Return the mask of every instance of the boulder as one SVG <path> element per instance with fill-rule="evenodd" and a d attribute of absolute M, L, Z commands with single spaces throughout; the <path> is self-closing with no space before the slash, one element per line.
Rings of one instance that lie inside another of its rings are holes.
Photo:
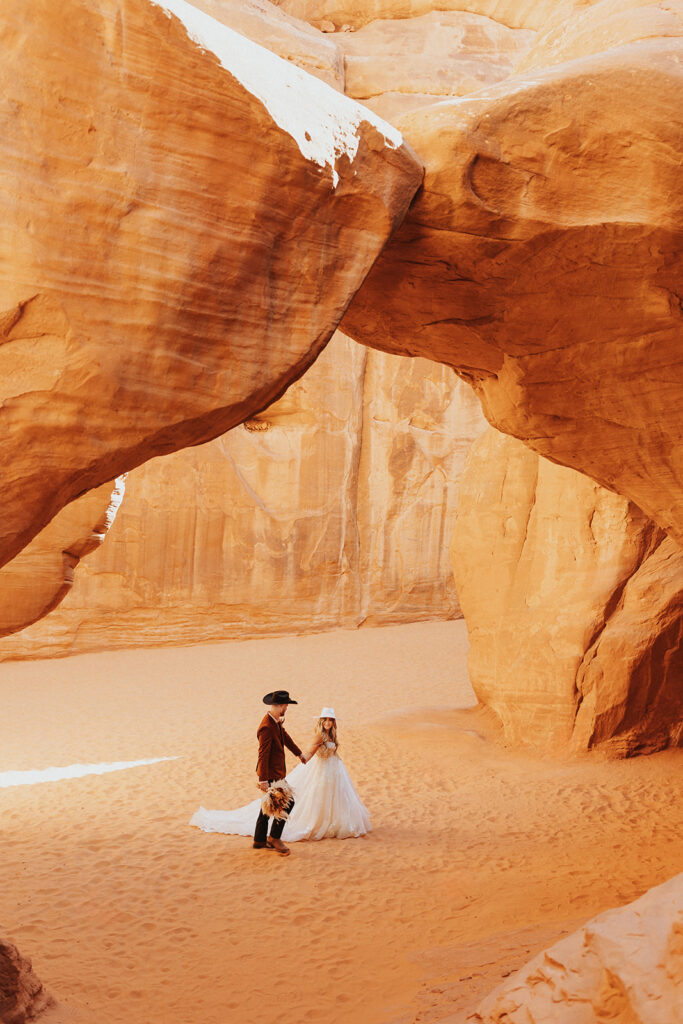
<path fill-rule="evenodd" d="M 54 1004 L 54 1000 L 45 989 L 33 971 L 31 961 L 21 955 L 15 946 L 0 939 L 0 1021 L 4 1024 L 25 1024 L 36 1019 L 47 1009 Z"/>
<path fill-rule="evenodd" d="M 214 438 L 268 405 L 302 374 L 320 352 L 385 241 L 401 220 L 423 170 L 396 130 L 333 89 L 180 0 L 67 0 L 56 8 L 37 0 L 6 0 L 1 27 L 2 214 L 0 328 L 3 512 L 0 524 L 0 565 L 11 559 L 71 500 L 155 456 Z"/>
<path fill-rule="evenodd" d="M 468 1014 L 460 1024 L 593 1024 L 608 1020 L 625 1024 L 672 1024 L 683 1019 L 683 874 L 650 890 L 634 902 L 595 917 L 578 931 L 544 951 L 515 973 L 486 998 L 475 1012 Z"/>

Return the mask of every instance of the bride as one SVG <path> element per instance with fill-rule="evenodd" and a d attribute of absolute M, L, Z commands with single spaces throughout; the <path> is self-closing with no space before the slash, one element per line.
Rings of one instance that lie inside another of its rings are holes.
<path fill-rule="evenodd" d="M 316 726 L 312 745 L 306 756 L 306 763 L 298 765 L 286 778 L 294 794 L 295 805 L 284 827 L 282 839 L 288 841 L 357 837 L 368 833 L 371 829 L 368 811 L 358 796 L 349 774 L 338 753 L 337 726 L 334 708 L 323 707 Z M 205 831 L 252 836 L 262 800 L 258 798 L 243 807 L 228 811 L 199 809 L 189 823 Z"/>

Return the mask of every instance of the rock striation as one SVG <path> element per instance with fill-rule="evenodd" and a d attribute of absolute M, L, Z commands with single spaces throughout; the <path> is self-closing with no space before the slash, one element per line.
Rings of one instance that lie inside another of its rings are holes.
<path fill-rule="evenodd" d="M 476 1011 L 467 1015 L 462 1024 L 594 1024 L 598 1021 L 619 1021 L 625 1024 L 670 1024 L 683 1018 L 683 875 L 678 876 L 652 889 L 635 902 L 599 915 L 574 934 L 551 947 L 514 974 L 485 999 Z"/>
<path fill-rule="evenodd" d="M 367 0 L 282 0 L 278 0 L 278 6 L 293 16 L 323 27 L 325 31 L 335 30 L 356 30 L 376 20 L 400 19 L 407 21 L 425 15 L 435 10 L 474 13 L 511 27 L 538 30 L 553 13 L 562 13 L 565 17 L 583 4 L 584 0 L 500 0 Z"/>
<path fill-rule="evenodd" d="M 3 513 L 0 528 L 0 565 L 11 559 L 70 501 L 154 456 L 215 437 L 271 403 L 308 367 L 323 348 L 381 247 L 402 217 L 423 172 L 396 130 L 319 80 L 269 53 L 181 0 L 70 0 L 54 9 L 37 0 L 8 0 L 3 7 L 0 47 L 3 52 L 0 163 L 2 169 L 3 277 L 0 304 Z"/>
<path fill-rule="evenodd" d="M 575 680 L 579 704 L 571 742 L 572 748 L 579 751 L 598 745 L 607 752 L 619 756 L 635 753 L 649 753 L 668 746 L 683 746 L 683 571 L 683 550 L 670 538 L 664 538 L 654 547 L 626 583 L 616 606 L 584 657 Z"/>
<path fill-rule="evenodd" d="M 112 309 L 144 344 L 123 374 L 111 350 L 86 349 L 83 392 L 93 383 L 92 368 L 119 375 L 92 412 L 99 454 L 106 448 L 102 409 L 124 410 L 126 464 L 199 440 L 246 418 L 246 426 L 213 443 L 145 468 L 130 482 L 128 512 L 60 614 L 2 644 L 3 657 L 101 646 L 106 620 L 109 637 L 201 639 L 458 613 L 443 554 L 463 452 L 480 425 L 453 415 L 441 369 L 419 374 L 383 352 L 425 356 L 452 368 L 475 389 L 490 420 L 525 443 L 478 455 L 482 481 L 466 485 L 453 551 L 472 640 L 472 672 L 479 695 L 499 713 L 509 738 L 633 753 L 681 741 L 681 581 L 679 559 L 681 362 L 679 172 L 681 18 L 677 5 L 650 2 L 473 0 L 435 10 L 428 0 L 361 5 L 341 0 L 287 0 L 277 8 L 263 0 L 201 0 L 195 6 L 211 17 L 211 46 L 236 30 L 397 121 L 427 164 L 425 185 L 354 299 L 344 321 L 352 335 L 377 350 L 361 356 L 342 339 L 320 375 L 258 412 L 304 370 L 324 342 L 319 320 L 352 297 L 348 279 L 361 251 L 364 274 L 372 262 L 363 213 L 344 228 L 340 210 L 370 203 L 375 254 L 401 216 L 420 171 L 386 126 L 352 121 L 361 141 L 353 166 L 368 171 L 360 185 L 337 155 L 312 175 L 324 194 L 309 209 L 302 198 L 316 157 L 295 147 L 291 176 L 300 206 L 282 213 L 297 229 L 277 231 L 260 219 L 280 195 L 264 183 L 246 239 L 260 255 L 232 263 L 230 247 L 245 242 L 238 211 L 221 194 L 211 145 L 187 152 L 197 121 L 174 115 L 171 136 L 127 80 L 129 123 L 144 112 L 151 140 L 145 169 L 127 168 L 137 206 L 106 231 L 93 217 L 110 266 L 122 260 L 121 293 Z M 44 346 L 93 342 L 87 291 L 102 269 L 80 261 L 75 294 L 47 289 L 21 306 L 22 337 L 12 316 L 4 321 L 19 401 L 38 366 L 43 396 L 55 386 Z M 195 46 L 203 16 L 177 0 L 162 6 L 161 51 L 178 47 L 187 72 L 197 64 L 207 97 L 202 132 L 228 100 L 214 81 L 219 55 Z M 117 69 L 166 81 L 163 51 L 150 68 L 136 65 L 159 4 L 140 8 L 138 36 L 115 34 L 107 7 L 79 0 L 85 21 L 110 56 L 104 93 L 117 87 Z M 170 201 L 176 222 L 189 213 L 178 165 L 211 167 L 182 232 L 164 249 L 158 218 Z M 77 153 L 67 124 L 82 124 L 72 104 L 44 152 Z M 263 350 L 268 380 L 276 362 L 278 390 L 257 391 Z M 67 183 L 61 163 L 45 158 L 45 182 Z M 79 411 L 81 398 L 59 384 L 60 408 Z M 147 388 L 153 397 L 140 425 L 130 413 Z M 100 148 L 80 174 L 105 177 Z M 149 241 L 155 254 L 151 272 L 135 246 Z M 176 298 L 179 262 L 192 281 Z M 174 94 L 187 108 L 192 85 L 176 85 Z M 239 293 L 242 267 L 256 293 Z M 370 141 L 371 129 L 385 134 L 377 155 Z M 108 136 L 130 140 L 118 123 Z M 300 264 L 301 241 L 314 255 Z M 58 321 L 57 343 L 44 325 Z M 132 239 L 130 222 L 149 232 Z M 85 228 L 74 251 L 86 252 Z M 268 129 L 281 145 L 280 123 Z"/>
<path fill-rule="evenodd" d="M 125 490 L 125 476 L 89 492 L 67 505 L 16 557 L 0 569 L 0 636 L 17 631 L 48 614 L 62 601 L 73 585 L 75 569 L 81 558 L 96 550 L 104 540 L 115 518 Z"/>
<path fill-rule="evenodd" d="M 345 317 L 344 328 L 355 339 L 387 351 L 433 358 L 452 366 L 478 391 L 488 421 L 551 460 L 572 467 L 631 500 L 680 543 L 683 538 L 683 389 L 681 281 L 683 191 L 678 160 L 683 126 L 683 21 L 678 5 L 633 2 L 626 5 L 605 2 L 561 7 L 574 11 L 568 24 L 548 4 L 536 4 L 539 36 L 515 75 L 466 97 L 405 114 L 397 122 L 426 164 L 424 185 L 405 220 L 376 263 Z"/>
<path fill-rule="evenodd" d="M 679 687 L 683 665 L 683 551 L 632 503 L 573 470 L 547 461 L 516 439 L 490 429 L 473 445 L 460 485 L 460 496 L 451 549 L 457 592 L 470 632 L 469 674 L 478 699 L 499 715 L 507 741 L 548 751 L 596 747 L 621 756 L 683 744 L 683 695 Z"/>
<path fill-rule="evenodd" d="M 479 457 L 480 481 L 468 479 L 453 544 L 457 589 L 472 638 L 471 669 L 476 693 L 501 716 L 508 739 L 538 747 L 582 750 L 597 745 L 618 755 L 683 743 L 683 712 L 679 683 L 683 653 L 683 591 L 678 561 L 683 533 L 683 360 L 681 185 L 677 155 L 683 135 L 683 11 L 677 3 L 567 3 L 465 4 L 473 14 L 505 22 L 512 75 L 459 98 L 396 104 L 396 122 L 426 164 L 423 187 L 348 310 L 342 326 L 354 338 L 383 350 L 438 359 L 472 384 L 490 422 L 528 447 L 506 445 Z M 365 15 L 351 2 L 345 22 L 353 38 L 381 34 L 371 16 L 397 17 L 380 4 Z M 342 25 L 341 3 L 291 0 L 286 10 Z M 430 18 L 424 5 L 410 3 L 400 10 L 409 22 Z"/>
<path fill-rule="evenodd" d="M 290 16 L 269 0 L 193 0 L 192 6 L 202 11 L 219 22 L 294 64 L 344 93 L 345 72 L 343 53 L 332 39 L 304 21 Z"/>
<path fill-rule="evenodd" d="M 464 95 L 507 78 L 535 38 L 534 31 L 515 29 L 482 15 L 460 11 L 436 10 L 410 19 L 388 18 L 374 21 L 351 32 L 340 32 L 331 37 L 344 55 L 346 93 L 363 102 L 382 116 L 393 119 L 410 109 L 419 109 L 448 97 Z"/>
<path fill-rule="evenodd" d="M 475 394 L 446 367 L 423 360 L 407 360 L 362 347 L 337 332 L 311 369 L 268 409 L 214 441 L 154 460 L 128 474 L 125 500 L 105 545 L 81 564 L 74 587 L 62 605 L 42 621 L 0 641 L 0 659 L 35 657 L 138 643 L 163 644 L 460 616 L 448 554 L 448 540 L 455 522 L 459 482 L 471 440 L 486 427 Z"/>

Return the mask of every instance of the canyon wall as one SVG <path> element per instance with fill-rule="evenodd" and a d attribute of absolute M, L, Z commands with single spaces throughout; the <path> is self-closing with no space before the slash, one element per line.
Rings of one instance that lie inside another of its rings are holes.
<path fill-rule="evenodd" d="M 524 444 L 483 442 L 468 474 L 453 541 L 456 585 L 472 639 L 471 678 L 479 698 L 499 715 L 508 741 L 544 749 L 582 750 L 595 745 L 620 756 L 683 743 L 683 584 L 680 543 L 683 538 L 683 351 L 682 181 L 677 164 L 683 136 L 683 4 L 607 1 L 568 3 L 466 4 L 474 14 L 502 19 L 516 37 L 488 32 L 506 45 L 511 74 L 458 98 L 395 107 L 395 120 L 426 164 L 423 187 L 354 299 L 342 324 L 351 336 L 382 350 L 432 358 L 451 366 L 476 390 L 488 421 Z M 378 26 L 353 4 L 319 0 L 292 1 L 284 9 L 378 36 Z M 424 5 L 410 3 L 401 11 L 412 23 L 427 16 Z M 393 17 L 380 3 L 378 17 Z M 531 44 L 520 34 L 533 29 Z"/>
<path fill-rule="evenodd" d="M 68 602 L 45 622 L 3 641 L 0 657 L 38 656 L 119 643 L 192 640 L 459 615 L 447 550 L 454 516 L 457 481 L 466 450 L 483 423 L 475 399 L 445 367 L 362 351 L 341 337 L 331 358 L 305 378 L 306 383 L 269 407 L 266 424 L 255 419 L 207 447 L 189 448 L 164 465 L 152 461 L 129 477 L 125 508 L 105 551 L 80 566 L 74 591 L 72 571 L 64 579 L 58 570 L 59 544 L 41 566 L 43 578 L 52 580 L 52 607 L 69 591 Z M 444 25 L 430 16 L 411 24 L 408 39 L 388 23 L 375 34 L 323 33 L 268 3 L 203 0 L 194 5 L 223 25 L 252 39 L 343 92 L 368 98 L 370 107 L 388 107 L 415 102 L 414 67 L 405 61 L 419 39 L 421 72 L 422 103 L 465 91 L 475 82 L 496 81 L 510 71 L 511 58 L 530 47 L 534 33 L 512 30 L 477 15 L 456 14 Z M 449 73 L 434 73 L 429 52 L 446 27 Z M 361 70 L 381 65 L 379 80 L 369 83 Z M 15 576 L 25 571 L 26 559 L 10 563 Z M 339 254 L 339 259 L 358 263 L 357 253 Z M 391 78 L 393 66 L 403 68 L 402 80 Z M 24 588 L 31 589 L 31 574 L 24 574 Z M 5 628 L 17 630 L 15 615 Z"/>
<path fill-rule="evenodd" d="M 683 318 L 681 297 L 683 188 L 678 156 L 683 136 L 683 20 L 680 4 L 601 2 L 577 5 L 567 24 L 547 6 L 537 40 L 510 77 L 460 99 L 449 99 L 395 119 L 426 165 L 423 187 L 353 301 L 342 326 L 353 338 L 384 350 L 436 359 L 454 367 L 478 392 L 488 421 L 548 458 L 578 470 L 627 497 L 679 542 L 683 539 Z"/>
<path fill-rule="evenodd" d="M 114 520 L 125 489 L 125 477 L 120 478 L 90 491 L 66 505 L 42 531 L 13 559 L 0 568 L 0 636 L 13 633 L 43 617 L 60 603 L 73 586 L 75 569 L 80 560 L 102 544 Z"/>
<path fill-rule="evenodd" d="M 519 440 L 490 429 L 473 445 L 460 486 L 460 497 L 451 549 L 457 590 L 470 633 L 469 673 L 478 699 L 499 715 L 507 742 L 550 752 L 594 747 L 623 757 L 683 743 L 683 644 L 683 550 L 629 500 L 603 488 L 588 477 L 540 457 Z"/>
<path fill-rule="evenodd" d="M 7 0 L 0 25 L 0 51 L 3 55 L 0 154 L 3 276 L 0 285 L 2 480 L 0 566 L 11 560 L 70 502 L 151 458 L 216 437 L 274 401 L 311 364 L 328 341 L 351 298 L 418 187 L 423 170 L 396 130 L 334 89 L 179 0 L 69 0 L 53 10 L 39 0 Z M 63 573 L 52 574 L 55 597 L 63 587 Z"/>
<path fill-rule="evenodd" d="M 342 90 L 395 120 L 427 166 L 424 182 L 402 225 L 393 232 L 419 179 L 419 166 L 385 126 L 376 167 L 371 142 L 353 164 L 368 171 L 364 184 L 334 181 L 346 164 L 337 154 L 327 167 L 334 186 L 313 210 L 304 209 L 309 172 L 293 190 L 304 205 L 281 215 L 297 228 L 280 234 L 263 225 L 267 248 L 282 240 L 283 281 L 269 264 L 266 292 L 243 298 L 226 249 L 238 239 L 252 255 L 238 265 L 257 283 L 259 238 L 234 232 L 241 192 L 230 207 L 213 200 L 181 237 L 193 255 L 182 264 L 206 284 L 194 306 L 181 291 L 171 312 L 145 322 L 142 336 L 155 342 L 121 371 L 92 351 L 79 395 L 93 387 L 92 366 L 116 384 L 102 406 L 118 418 L 145 404 L 141 365 L 163 376 L 145 423 L 126 422 L 125 466 L 245 421 L 208 447 L 189 448 L 166 465 L 151 463 L 132 477 L 120 521 L 61 611 L 0 645 L 1 658 L 82 649 L 109 642 L 189 640 L 458 614 L 445 554 L 464 449 L 480 428 L 475 408 L 446 370 L 391 358 L 420 355 L 451 368 L 474 389 L 489 420 L 524 443 L 480 463 L 481 481 L 468 484 L 453 543 L 456 573 L 473 642 L 471 666 L 476 692 L 502 717 L 509 739 L 633 752 L 681 741 L 681 709 L 675 683 L 681 656 L 680 516 L 681 452 L 680 177 L 675 155 L 681 127 L 680 6 L 642 1 L 545 4 L 479 0 L 435 12 L 427 1 L 365 7 L 333 0 L 288 0 L 277 8 L 263 1 L 203 0 L 197 6 L 225 27 L 251 36 L 337 90 L 297 77 L 296 87 L 329 103 Z M 50 288 L 5 322 L 17 388 L 29 379 L 55 306 Z M 215 257 L 235 288 L 234 309 L 192 238 L 217 211 L 233 232 Z M 364 354 L 340 337 L 328 362 L 260 413 L 315 357 L 387 238 L 344 318 L 345 330 L 377 351 Z M 123 68 L 140 53 L 123 37 L 82 0 L 87 16 Z M 164 15 L 165 46 L 180 46 L 189 69 L 208 59 L 187 46 L 188 9 L 178 0 L 187 25 Z M 150 121 L 159 136 L 153 167 L 171 165 L 169 189 L 177 188 L 161 122 Z M 152 286 L 127 274 L 142 250 L 130 249 L 121 301 Z M 103 446 L 106 428 L 88 422 L 74 447 Z M 41 474 L 41 515 L 50 515 L 52 475 Z M 368 234 L 353 187 L 378 215 Z M 69 480 L 86 490 L 97 453 L 84 474 L 71 463 Z M 235 401 L 217 410 L 218 391 L 240 381 Z M 184 154 L 192 118 L 169 140 Z M 155 248 L 155 201 L 142 222 Z M 262 373 L 272 391 L 241 395 Z M 340 274 L 344 300 L 330 296 L 329 274 Z M 49 151 L 73 136 L 52 128 Z M 297 263 L 293 253 L 310 245 L 313 263 Z M 359 212 L 349 234 L 340 210 Z M 355 128 L 364 120 L 355 107 L 344 109 Z M 498 576 L 491 600 L 481 580 Z M 526 630 L 523 651 L 514 651 L 518 630 Z M 120 231 L 106 250 L 118 259 Z M 74 309 L 90 308 L 77 288 Z M 165 74 L 161 56 L 147 74 Z M 166 262 L 154 270 L 176 280 Z M 90 259 L 88 281 L 102 272 Z M 16 412 L 25 394 L 3 407 Z M 221 312 L 210 307 L 220 290 Z"/>
<path fill-rule="evenodd" d="M 72 590 L 57 609 L 34 626 L 0 640 L 0 658 L 35 657 L 137 643 L 186 642 L 460 616 L 447 545 L 455 523 L 459 481 L 470 444 L 485 426 L 475 394 L 447 368 L 424 360 L 407 360 L 361 347 L 338 332 L 308 373 L 269 409 L 212 442 L 151 461 L 127 475 L 125 499 L 105 545 L 81 564 Z"/>

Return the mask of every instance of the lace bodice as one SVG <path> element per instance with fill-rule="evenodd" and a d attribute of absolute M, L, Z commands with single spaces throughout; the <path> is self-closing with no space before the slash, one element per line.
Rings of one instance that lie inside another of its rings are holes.
<path fill-rule="evenodd" d="M 337 744 L 330 740 L 324 741 L 317 751 L 318 755 L 322 758 L 327 758 L 337 756 Z"/>

